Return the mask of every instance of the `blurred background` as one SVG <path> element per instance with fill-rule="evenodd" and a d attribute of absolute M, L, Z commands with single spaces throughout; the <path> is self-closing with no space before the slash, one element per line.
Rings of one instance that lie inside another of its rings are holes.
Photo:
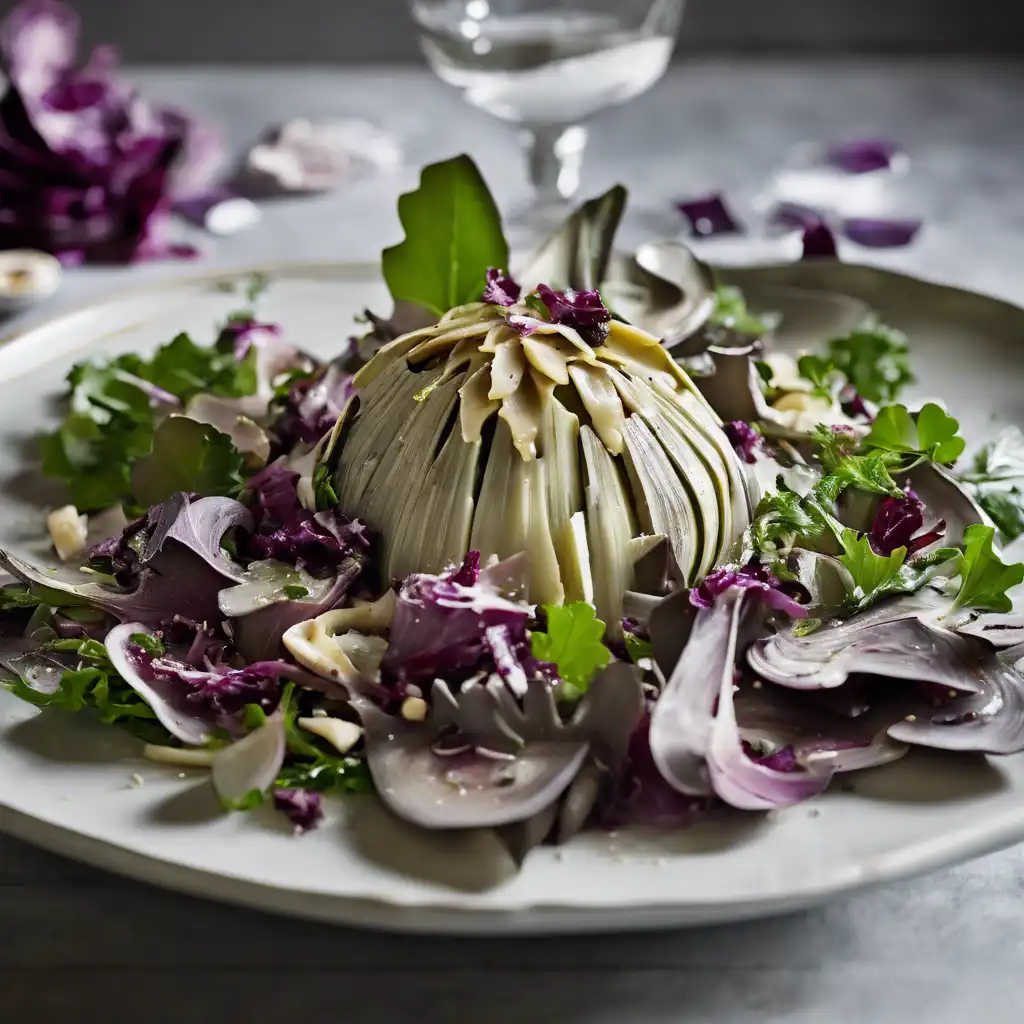
<path fill-rule="evenodd" d="M 416 61 L 419 57 L 415 31 L 403 0 L 178 0 L 77 0 L 75 6 L 82 16 L 86 43 L 114 42 L 130 62 L 359 62 Z M 1024 23 L 1021 0 L 698 0 L 689 0 L 677 56 L 692 53 L 789 53 L 819 56 L 842 52 L 1024 54 Z M 4 1 L 0 9 L 8 10 L 14 4 Z"/>

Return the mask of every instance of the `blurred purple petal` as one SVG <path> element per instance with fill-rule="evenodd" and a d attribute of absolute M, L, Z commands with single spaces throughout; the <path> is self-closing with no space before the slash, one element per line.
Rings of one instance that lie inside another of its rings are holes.
<path fill-rule="evenodd" d="M 722 194 L 716 192 L 697 198 L 681 201 L 676 204 L 678 211 L 689 221 L 691 236 L 696 238 L 711 237 L 723 234 L 742 233 L 743 229 L 727 208 Z"/>
<path fill-rule="evenodd" d="M 891 141 L 880 139 L 854 139 L 832 145 L 825 153 L 825 162 L 839 170 L 852 174 L 859 174 L 891 168 L 895 157 L 901 153 L 900 147 Z"/>
<path fill-rule="evenodd" d="M 921 220 L 909 219 L 854 218 L 843 221 L 842 228 L 844 235 L 852 241 L 861 246 L 873 248 L 894 248 L 908 245 L 914 240 L 922 225 Z"/>
<path fill-rule="evenodd" d="M 482 301 L 504 306 L 513 306 L 518 300 L 521 293 L 521 288 L 513 279 L 502 270 L 495 268 L 488 268 L 486 277 L 487 283 L 482 296 Z"/>

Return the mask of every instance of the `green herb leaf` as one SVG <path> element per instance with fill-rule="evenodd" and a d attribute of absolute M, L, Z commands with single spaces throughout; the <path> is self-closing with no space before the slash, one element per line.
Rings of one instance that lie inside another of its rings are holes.
<path fill-rule="evenodd" d="M 1024 533 L 1024 493 L 1017 486 L 1007 490 L 990 489 L 975 491 L 975 498 L 995 523 L 1006 542 L 1013 540 Z"/>
<path fill-rule="evenodd" d="M 486 272 L 489 267 L 507 268 L 508 264 L 508 246 L 503 234 L 498 209 L 478 169 L 469 156 L 461 156 L 423 168 L 418 190 L 401 196 L 398 203 L 399 217 L 406 234 L 403 242 L 385 250 L 382 255 L 383 274 L 393 300 L 411 302 L 426 308 L 439 317 L 453 307 L 480 299 L 486 283 Z"/>
<path fill-rule="evenodd" d="M 364 758 L 329 752 L 314 737 L 297 726 L 298 705 L 293 684 L 288 683 L 282 695 L 282 705 L 285 709 L 285 726 L 288 755 L 275 783 L 276 788 L 305 788 L 328 794 L 352 793 L 368 793 L 373 791 L 373 781 Z"/>
<path fill-rule="evenodd" d="M 218 797 L 222 806 L 226 811 L 251 811 L 261 806 L 265 800 L 265 794 L 258 789 L 253 789 L 237 800 L 233 801 Z"/>
<path fill-rule="evenodd" d="M 283 594 L 290 599 L 299 599 L 309 595 L 309 589 L 304 586 L 296 584 L 287 584 L 282 589 Z"/>
<path fill-rule="evenodd" d="M 75 653 L 82 660 L 77 668 L 63 672 L 58 689 L 51 693 L 44 693 L 32 687 L 26 679 L 17 677 L 3 683 L 18 697 L 40 707 L 54 707 L 74 714 L 84 710 L 94 712 L 104 724 L 116 724 L 145 742 L 161 745 L 176 745 L 175 739 L 156 719 L 155 712 L 115 671 L 103 645 L 95 640 L 64 639 L 45 644 L 41 649 Z"/>
<path fill-rule="evenodd" d="M 861 397 L 873 402 L 890 402 L 897 398 L 904 387 L 915 380 L 909 366 L 907 338 L 904 334 L 873 319 L 867 322 L 846 336 L 831 340 L 828 345 L 828 354 L 832 363 L 846 378 Z"/>
<path fill-rule="evenodd" d="M 611 653 L 602 642 L 606 624 L 597 618 L 594 607 L 584 601 L 559 606 L 544 605 L 547 621 L 547 632 L 532 632 L 531 645 L 534 656 L 541 660 L 553 663 L 557 666 L 559 676 L 581 693 L 585 693 L 595 673 L 611 661 Z"/>
<path fill-rule="evenodd" d="M 140 633 L 134 633 L 129 638 L 130 642 L 141 649 L 152 657 L 157 657 L 163 654 L 165 650 L 165 646 L 159 638 L 152 634 Z"/>
<path fill-rule="evenodd" d="M 247 730 L 252 731 L 263 727 L 267 721 L 267 716 L 263 709 L 257 704 L 246 704 L 243 710 L 243 722 Z"/>
<path fill-rule="evenodd" d="M 962 482 L 997 525 L 1005 541 L 1010 541 L 1024 533 L 1024 435 L 1019 428 L 1012 426 L 1003 429 L 996 438 L 984 446 L 975 454 L 971 468 L 960 476 Z"/>
<path fill-rule="evenodd" d="M 627 631 L 624 636 L 625 644 L 627 652 L 632 662 L 636 664 L 645 659 L 649 659 L 653 657 L 653 648 L 650 640 L 643 639 Z"/>
<path fill-rule="evenodd" d="M 715 326 L 723 327 L 742 335 L 754 338 L 763 337 L 774 325 L 774 318 L 756 316 L 748 309 L 744 295 L 738 287 L 720 284 L 716 287 L 715 304 L 708 321 Z"/>
<path fill-rule="evenodd" d="M 163 501 L 175 492 L 194 492 L 204 495 L 233 495 L 242 488 L 241 470 L 244 459 L 229 437 L 211 426 L 183 417 L 172 416 L 163 421 L 155 433 L 152 452 L 136 462 L 131 474 L 132 492 L 137 503 L 143 506 L 149 506 Z"/>
<path fill-rule="evenodd" d="M 855 530 L 844 529 L 840 538 L 844 550 L 838 560 L 847 568 L 853 578 L 855 587 L 853 597 L 859 607 L 863 607 L 874 600 L 878 592 L 896 581 L 906 559 L 907 548 L 900 547 L 887 556 L 875 554 L 866 536 L 860 537 Z"/>
<path fill-rule="evenodd" d="M 931 459 L 939 463 L 952 463 L 962 454 L 965 447 L 965 440 L 958 435 L 959 423 L 934 403 L 926 403 L 915 420 L 904 406 L 896 404 L 884 407 L 879 412 L 864 442 L 867 446 L 891 452 Z"/>
<path fill-rule="evenodd" d="M 27 587 L 19 584 L 14 584 L 0 588 L 0 611 L 11 611 L 36 608 L 43 600 Z"/>
<path fill-rule="evenodd" d="M 316 466 L 313 475 L 313 486 L 315 503 L 319 512 L 339 507 L 339 499 L 333 485 L 333 476 L 330 468 L 325 462 Z"/>
<path fill-rule="evenodd" d="M 896 497 L 901 497 L 904 493 L 891 477 L 886 453 L 881 451 L 873 451 L 863 455 L 852 455 L 841 458 L 835 465 L 834 470 L 821 480 L 815 489 L 815 493 L 827 504 L 833 503 L 843 491 L 851 487 L 867 492 Z"/>
<path fill-rule="evenodd" d="M 831 360 L 813 354 L 806 354 L 799 357 L 797 361 L 798 374 L 813 385 L 813 393 L 823 398 L 831 398 L 842 384 L 842 380 Z"/>
<path fill-rule="evenodd" d="M 964 530 L 964 549 L 961 567 L 961 585 L 953 604 L 953 608 L 974 607 L 1000 612 L 1009 612 L 1012 608 L 1012 602 L 1006 592 L 1024 581 L 1024 563 L 1004 564 L 993 550 L 994 527 L 975 524 Z"/>

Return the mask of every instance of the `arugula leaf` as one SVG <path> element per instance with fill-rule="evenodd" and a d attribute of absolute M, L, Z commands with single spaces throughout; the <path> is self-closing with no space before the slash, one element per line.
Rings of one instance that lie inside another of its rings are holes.
<path fill-rule="evenodd" d="M 775 326 L 775 317 L 761 317 L 754 314 L 748 309 L 745 298 L 740 288 L 734 286 L 718 284 L 715 293 L 715 305 L 709 318 L 709 323 L 713 325 L 723 327 L 745 336 L 757 338 L 763 336 Z"/>
<path fill-rule="evenodd" d="M 828 354 L 832 363 L 846 378 L 861 397 L 873 402 L 892 402 L 903 388 L 914 381 L 909 363 L 907 339 L 902 332 L 871 319 L 847 335 L 833 339 L 828 344 Z"/>
<path fill-rule="evenodd" d="M 587 602 L 581 601 L 559 606 L 544 605 L 547 621 L 547 632 L 531 632 L 532 652 L 538 659 L 556 664 L 561 679 L 570 684 L 580 693 L 585 693 L 595 673 L 611 661 L 611 653 L 602 642 L 606 624 L 597 618 L 595 608 Z"/>
<path fill-rule="evenodd" d="M 439 318 L 451 308 L 480 299 L 486 283 L 486 272 L 489 267 L 508 267 L 508 246 L 503 234 L 498 209 L 476 165 L 468 155 L 460 156 L 424 167 L 418 189 L 400 197 L 398 205 L 399 217 L 405 232 L 404 241 L 383 251 L 382 258 L 383 274 L 393 300 L 411 302 L 426 308 Z"/>
<path fill-rule="evenodd" d="M 896 582 L 906 559 L 907 547 L 899 547 L 888 556 L 875 554 L 867 536 L 859 536 L 856 530 L 844 529 L 840 537 L 843 551 L 838 560 L 849 570 L 854 582 L 854 591 L 852 596 L 858 607 L 862 608 L 875 600 L 879 593 Z"/>
<path fill-rule="evenodd" d="M 152 451 L 135 464 L 131 473 L 132 493 L 137 503 L 148 506 L 164 501 L 175 492 L 198 493 L 204 495 L 231 495 L 237 493 L 243 485 L 241 473 L 243 458 L 229 437 L 210 425 L 199 423 L 186 417 L 172 416 L 162 422 L 154 435 Z"/>
<path fill-rule="evenodd" d="M 254 394 L 258 385 L 256 362 L 257 350 L 253 345 L 241 361 L 237 360 L 232 346 L 197 346 L 186 333 L 181 333 L 170 342 L 158 349 L 150 363 L 140 369 L 139 375 L 159 387 L 173 394 L 184 403 L 199 393 L 208 393 L 226 397 L 238 397 Z"/>
<path fill-rule="evenodd" d="M 3 683 L 19 698 L 40 707 L 55 707 L 71 713 L 87 710 L 95 712 L 103 724 L 117 724 L 144 742 L 162 745 L 174 745 L 176 741 L 156 719 L 155 712 L 116 672 L 103 645 L 95 640 L 64 639 L 43 645 L 42 649 L 75 653 L 82 659 L 77 668 L 63 671 L 58 689 L 51 693 L 45 693 L 32 687 L 26 680 L 18 677 Z"/>
<path fill-rule="evenodd" d="M 964 549 L 961 566 L 961 585 L 953 604 L 953 609 L 964 607 L 975 607 L 1000 612 L 1012 611 L 1012 602 L 1007 594 L 1008 590 L 1024 582 L 1024 563 L 1004 564 L 993 550 L 994 527 L 975 524 L 964 530 Z"/>
<path fill-rule="evenodd" d="M 965 440 L 958 435 L 959 422 L 933 403 L 927 403 L 920 411 L 915 421 L 905 406 L 897 404 L 884 407 L 880 410 L 864 442 L 867 446 L 886 451 L 930 459 L 939 463 L 952 463 L 962 454 L 965 447 Z"/>
<path fill-rule="evenodd" d="M 327 752 L 311 735 L 297 727 L 298 707 L 293 684 L 288 682 L 282 694 L 281 703 L 284 708 L 285 726 L 288 757 L 275 782 L 275 787 L 284 789 L 303 788 L 323 793 L 368 793 L 373 791 L 373 781 L 364 758 Z"/>

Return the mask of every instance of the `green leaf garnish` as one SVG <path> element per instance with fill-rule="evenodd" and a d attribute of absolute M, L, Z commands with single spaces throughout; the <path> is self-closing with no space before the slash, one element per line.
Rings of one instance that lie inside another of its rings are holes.
<path fill-rule="evenodd" d="M 157 386 L 173 394 L 184 403 L 199 393 L 207 393 L 227 397 L 238 397 L 253 394 L 257 388 L 256 347 L 252 346 L 241 361 L 237 360 L 232 346 L 197 346 L 186 333 L 181 333 L 170 342 L 158 349 L 150 363 L 142 368 L 140 375 Z"/>
<path fill-rule="evenodd" d="M 906 385 L 915 381 L 909 365 L 907 339 L 904 334 L 873 319 L 867 322 L 846 336 L 830 340 L 828 347 L 829 360 L 842 373 L 861 397 L 877 403 L 894 401 Z"/>
<path fill-rule="evenodd" d="M 999 529 L 1005 540 L 1010 541 L 1024 533 L 1024 493 L 1017 486 L 1006 490 L 989 489 L 977 491 L 974 496 Z"/>
<path fill-rule="evenodd" d="M 812 354 L 806 354 L 799 357 L 797 361 L 798 375 L 812 383 L 814 395 L 830 399 L 842 384 L 842 380 L 831 360 Z"/>
<path fill-rule="evenodd" d="M 866 492 L 901 498 L 903 492 L 893 479 L 890 473 L 886 453 L 879 451 L 873 451 L 863 455 L 851 455 L 840 458 L 834 465 L 833 469 L 816 485 L 815 494 L 826 504 L 832 504 L 844 490 L 852 487 Z"/>
<path fill-rule="evenodd" d="M 288 755 L 275 783 L 277 789 L 305 788 L 323 793 L 368 793 L 373 791 L 373 781 L 364 759 L 350 755 L 340 756 L 337 751 L 329 752 L 314 737 L 297 726 L 298 708 L 294 684 L 287 683 L 280 702 L 285 709 L 285 726 Z"/>
<path fill-rule="evenodd" d="M 303 598 L 309 595 L 309 588 L 298 584 L 287 584 L 282 589 L 282 593 L 287 597 L 294 600 Z"/>
<path fill-rule="evenodd" d="M 961 475 L 960 479 L 997 525 L 1004 539 L 1009 542 L 1024 533 L 1024 435 L 1019 428 L 1011 426 L 1003 429 L 996 438 L 981 448 L 975 455 L 971 468 Z"/>
<path fill-rule="evenodd" d="M 650 640 L 643 639 L 627 631 L 624 635 L 625 646 L 631 661 L 635 664 L 639 663 L 642 659 L 651 659 L 653 656 L 653 647 Z"/>
<path fill-rule="evenodd" d="M 252 731 L 261 728 L 266 725 L 267 719 L 266 712 L 257 704 L 246 704 L 243 709 L 243 722 L 247 730 Z"/>
<path fill-rule="evenodd" d="M 748 309 L 744 295 L 738 287 L 719 284 L 715 292 L 715 305 L 708 320 L 712 325 L 723 327 L 742 335 L 755 338 L 761 337 L 774 327 L 774 317 L 760 317 L 754 314 Z"/>
<path fill-rule="evenodd" d="M 497 207 L 477 167 L 470 157 L 463 155 L 424 167 L 418 189 L 400 197 L 398 205 L 399 217 L 405 232 L 405 240 L 381 253 L 383 274 L 393 300 L 411 302 L 426 308 L 439 318 L 451 308 L 480 299 L 486 283 L 486 272 L 489 267 L 508 267 L 508 248 Z"/>
<path fill-rule="evenodd" d="M 993 550 L 994 531 L 993 527 L 976 524 L 964 530 L 964 550 L 960 569 L 961 583 L 952 608 L 975 607 L 1000 612 L 1012 611 L 1012 602 L 1006 592 L 1024 581 L 1024 563 L 1004 564 Z"/>
<path fill-rule="evenodd" d="M 53 693 L 45 693 L 32 687 L 26 679 L 15 677 L 2 682 L 14 695 L 39 707 L 52 707 L 73 713 L 85 710 L 95 713 L 104 724 L 116 724 L 143 741 L 159 745 L 173 745 L 177 742 L 156 719 L 155 712 L 115 671 L 104 646 L 96 640 L 62 639 L 43 645 L 42 649 L 75 653 L 81 659 L 77 669 L 64 671 L 58 687 Z"/>
<path fill-rule="evenodd" d="M 18 583 L 0 588 L 0 611 L 11 611 L 36 608 L 43 600 L 29 588 Z"/>
<path fill-rule="evenodd" d="M 130 642 L 141 649 L 146 653 L 153 657 L 157 657 L 163 654 L 165 650 L 165 646 L 159 638 L 151 634 L 141 633 L 133 633 L 129 638 Z"/>
<path fill-rule="evenodd" d="M 545 604 L 544 609 L 547 619 L 547 632 L 531 632 L 532 652 L 538 659 L 556 664 L 560 678 L 574 687 L 580 693 L 585 693 L 595 673 L 611 661 L 611 653 L 602 642 L 606 624 L 598 619 L 593 605 L 582 601 L 559 606 Z"/>
<path fill-rule="evenodd" d="M 229 437 L 210 425 L 200 423 L 185 417 L 169 417 L 160 424 L 154 436 L 152 451 L 136 463 L 131 472 L 132 492 L 137 503 L 148 506 L 164 501 L 175 492 L 194 492 L 204 495 L 233 495 L 241 489 L 243 458 Z"/>
<path fill-rule="evenodd" d="M 339 504 L 339 498 L 334 488 L 331 469 L 325 462 L 316 466 L 313 475 L 313 488 L 316 507 L 320 511 L 336 508 Z"/>
<path fill-rule="evenodd" d="M 223 808 L 227 811 L 250 811 L 259 807 L 265 802 L 265 794 L 258 789 L 253 789 L 240 798 L 234 801 L 219 797 L 220 802 Z"/>
<path fill-rule="evenodd" d="M 854 585 L 853 598 L 858 607 L 864 607 L 875 600 L 878 594 L 898 580 L 899 573 L 905 562 L 907 553 L 906 547 L 900 547 L 888 555 L 876 555 L 867 536 L 859 536 L 855 530 L 847 529 L 842 532 L 840 539 L 844 550 L 839 559 L 853 577 Z"/>
<path fill-rule="evenodd" d="M 964 452 L 965 440 L 958 435 L 959 422 L 934 403 L 926 403 L 915 419 L 903 405 L 889 405 L 880 410 L 864 442 L 869 447 L 946 464 L 954 462 Z"/>

